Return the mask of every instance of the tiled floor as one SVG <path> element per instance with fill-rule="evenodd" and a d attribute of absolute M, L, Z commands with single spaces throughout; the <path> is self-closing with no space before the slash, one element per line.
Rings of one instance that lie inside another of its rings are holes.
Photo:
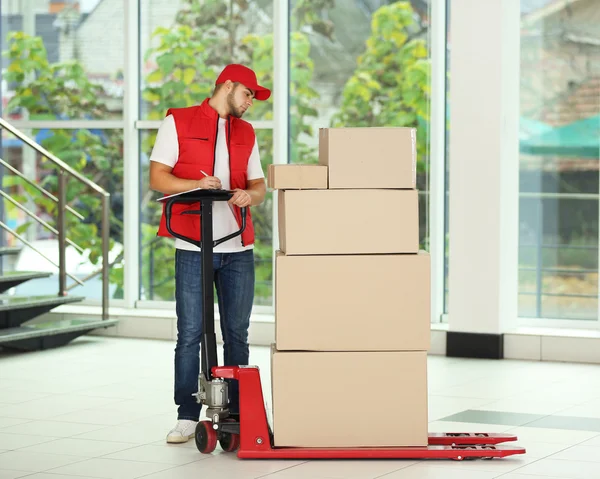
<path fill-rule="evenodd" d="M 173 342 L 84 337 L 63 348 L 41 352 L 16 354 L 0 353 L 0 479 L 20 478 L 53 479 L 85 477 L 92 478 L 134 478 L 163 479 L 178 478 L 243 479 L 247 478 L 292 479 L 346 478 L 351 479 L 485 479 L 489 478 L 518 479 L 552 478 L 587 479 L 600 478 L 600 367 L 594 365 L 513 361 L 462 360 L 433 356 L 429 357 L 429 387 L 430 431 L 479 431 L 516 433 L 520 439 L 519 444 L 527 448 L 527 454 L 498 460 L 458 462 L 452 461 L 258 461 L 240 460 L 234 455 L 216 452 L 211 456 L 200 455 L 192 441 L 183 445 L 167 445 L 163 439 L 175 420 L 172 398 Z M 261 367 L 265 397 L 269 397 L 269 348 L 251 348 L 251 362 Z"/>

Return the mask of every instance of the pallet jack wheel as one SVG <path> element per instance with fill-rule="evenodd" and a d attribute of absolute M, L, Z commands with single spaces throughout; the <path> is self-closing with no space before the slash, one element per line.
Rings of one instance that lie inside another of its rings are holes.
<path fill-rule="evenodd" d="M 235 452 L 239 448 L 240 444 L 240 435 L 232 433 L 225 433 L 221 432 L 219 436 L 219 443 L 222 449 L 226 452 Z M 228 418 L 224 421 L 235 422 L 235 419 L 231 418 Z"/>
<path fill-rule="evenodd" d="M 208 454 L 212 453 L 215 449 L 217 444 L 217 432 L 213 429 L 211 421 L 204 420 L 198 422 L 195 432 L 195 440 L 197 448 L 200 452 L 204 454 Z"/>

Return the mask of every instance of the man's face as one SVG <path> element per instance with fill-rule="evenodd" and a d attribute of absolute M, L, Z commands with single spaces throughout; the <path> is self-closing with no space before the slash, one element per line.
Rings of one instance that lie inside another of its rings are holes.
<path fill-rule="evenodd" d="M 241 118 L 248 108 L 252 107 L 254 96 L 254 92 L 247 88 L 242 84 L 238 84 L 233 87 L 232 91 L 227 94 L 227 102 L 231 115 L 238 118 Z"/>

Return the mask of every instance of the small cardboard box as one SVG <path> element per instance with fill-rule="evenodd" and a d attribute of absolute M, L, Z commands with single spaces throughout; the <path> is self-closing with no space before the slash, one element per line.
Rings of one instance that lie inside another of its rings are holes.
<path fill-rule="evenodd" d="M 268 164 L 267 179 L 268 187 L 274 189 L 327 189 L 328 183 L 328 170 L 327 166 L 319 165 L 278 164 L 277 164 Z"/>
<path fill-rule="evenodd" d="M 417 157 L 416 153 L 417 133 L 415 128 L 395 127 L 356 127 L 352 128 L 323 128 L 319 130 L 319 164 L 329 166 L 329 189 L 375 188 L 408 189 L 416 189 L 416 169 Z"/>
<path fill-rule="evenodd" d="M 289 255 L 404 253 L 417 253 L 419 249 L 418 195 L 416 190 L 307 190 L 303 191 L 285 190 L 278 190 L 279 240 L 279 250 Z"/>
<path fill-rule="evenodd" d="M 426 446 L 428 441 L 427 353 L 422 351 L 408 352 L 280 352 L 273 347 L 271 356 L 273 407 L 273 429 L 275 446 L 310 447 L 365 447 Z"/>
<path fill-rule="evenodd" d="M 428 350 L 430 346 L 430 255 L 424 251 L 417 254 L 384 255 L 288 256 L 278 252 L 276 256 L 275 320 L 277 349 L 281 351 L 291 350 L 302 351 L 379 351 Z"/>

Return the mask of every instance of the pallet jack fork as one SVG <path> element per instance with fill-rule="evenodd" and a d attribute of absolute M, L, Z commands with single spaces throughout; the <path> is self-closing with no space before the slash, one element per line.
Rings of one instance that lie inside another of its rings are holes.
<path fill-rule="evenodd" d="M 237 452 L 238 457 L 244 459 L 449 459 L 457 460 L 499 458 L 525 453 L 525 448 L 500 444 L 517 440 L 517 436 L 491 433 L 430 433 L 427 446 L 393 447 L 342 447 L 338 448 L 274 447 L 274 436 L 268 423 L 258 366 L 218 366 L 214 322 L 213 266 L 212 258 L 213 248 L 219 244 L 241 234 L 246 227 L 246 209 L 242 208 L 242 223 L 239 231 L 218 240 L 213 240 L 212 221 L 212 202 L 229 200 L 234 193 L 227 190 L 202 190 L 198 189 L 162 198 L 158 201 L 164 202 L 167 229 L 171 235 L 200 247 L 202 256 L 203 333 L 201 340 L 201 364 L 197 400 L 207 407 L 206 414 L 209 419 L 200 421 L 197 426 L 195 436 L 196 446 L 201 453 L 211 454 L 219 443 L 225 452 Z M 201 241 L 186 237 L 171 229 L 172 205 L 184 203 L 190 206 L 182 214 L 195 214 L 208 221 L 200 221 Z M 228 387 L 231 381 L 239 381 L 239 414 L 230 414 L 228 407 L 229 400 Z M 192 209 L 190 205 L 199 204 L 201 209 Z"/>

